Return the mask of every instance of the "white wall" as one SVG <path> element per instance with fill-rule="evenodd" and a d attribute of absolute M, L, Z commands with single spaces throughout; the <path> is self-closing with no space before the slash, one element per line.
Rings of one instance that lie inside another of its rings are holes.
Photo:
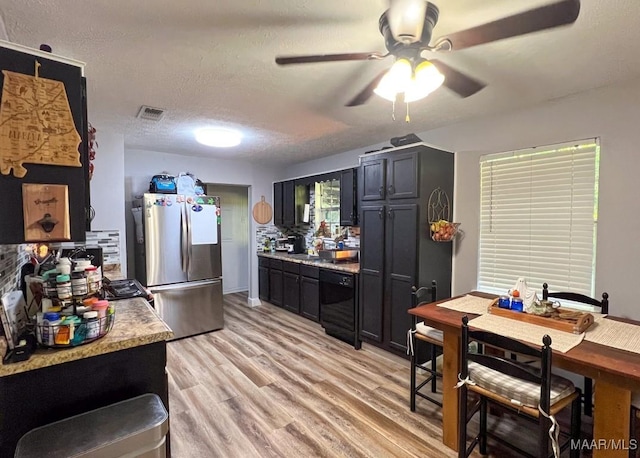
<path fill-rule="evenodd" d="M 119 230 L 121 251 L 120 256 L 122 273 L 127 275 L 126 236 L 126 229 L 124 216 L 125 210 L 124 169 L 124 135 L 98 131 L 95 136 L 99 146 L 96 149 L 96 156 L 94 162 L 94 173 L 90 185 L 91 206 L 95 209 L 95 217 L 92 222 L 91 227 L 93 231 L 100 230 Z"/>
<path fill-rule="evenodd" d="M 129 263 L 134 266 L 133 253 L 133 218 L 130 211 L 133 196 L 142 194 L 148 190 L 149 181 L 152 176 L 165 170 L 176 175 L 180 172 L 192 172 L 202 181 L 206 183 L 212 183 L 250 186 L 249 210 L 259 201 L 262 194 L 270 204 L 272 200 L 272 184 L 277 178 L 279 174 L 279 168 L 255 164 L 250 162 L 190 157 L 172 154 L 148 151 L 127 149 L 125 156 L 125 184 L 126 216 Z M 250 302 L 256 303 L 258 296 L 258 260 L 256 255 L 257 245 L 255 235 L 257 225 L 251 217 L 250 230 L 251 236 L 249 240 L 251 276 L 249 292 Z"/>
<path fill-rule="evenodd" d="M 419 132 L 419 126 L 414 126 L 418 136 L 427 143 L 456 153 L 456 172 L 454 194 L 455 221 L 460 222 L 466 236 L 455 245 L 453 272 L 453 294 L 460 294 L 476 288 L 479 221 L 479 157 L 484 153 L 505 151 L 588 138 L 601 137 L 601 154 L 599 192 L 599 213 L 595 286 L 597 296 L 606 290 L 610 296 L 610 310 L 612 314 L 640 320 L 640 313 L 635 286 L 640 276 L 640 204 L 636 196 L 636 185 L 640 180 L 640 79 L 613 87 L 599 89 L 558 100 L 525 110 L 482 118 L 426 132 Z M 304 175 L 357 165 L 357 155 L 367 150 L 374 149 L 374 145 L 331 157 L 291 166 L 284 172 L 289 177 Z"/>

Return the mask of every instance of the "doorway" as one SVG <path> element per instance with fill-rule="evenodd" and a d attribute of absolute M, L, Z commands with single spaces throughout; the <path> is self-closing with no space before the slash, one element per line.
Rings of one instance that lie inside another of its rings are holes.
<path fill-rule="evenodd" d="M 249 291 L 249 229 L 248 186 L 208 184 L 206 186 L 207 195 L 220 197 L 221 215 L 221 226 L 223 294 Z"/>

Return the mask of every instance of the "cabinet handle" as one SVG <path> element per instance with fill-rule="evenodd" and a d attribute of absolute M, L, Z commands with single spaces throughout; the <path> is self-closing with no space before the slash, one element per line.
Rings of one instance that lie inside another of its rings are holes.
<path fill-rule="evenodd" d="M 393 217 L 393 210 L 391 209 L 389 210 L 388 211 L 388 216 L 391 220 Z"/>
<path fill-rule="evenodd" d="M 382 219 L 383 219 L 383 208 L 380 208 L 378 214 L 379 214 L 379 218 Z"/>
<path fill-rule="evenodd" d="M 393 194 L 394 192 L 394 187 L 393 185 L 389 185 L 387 189 L 388 193 L 389 194 Z"/>
<path fill-rule="evenodd" d="M 383 196 L 384 188 L 385 187 L 381 186 L 379 188 L 379 195 L 382 197 Z"/>

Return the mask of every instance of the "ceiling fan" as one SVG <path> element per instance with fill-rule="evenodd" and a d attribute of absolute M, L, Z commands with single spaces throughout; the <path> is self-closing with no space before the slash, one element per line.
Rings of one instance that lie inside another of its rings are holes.
<path fill-rule="evenodd" d="M 275 57 L 276 64 L 283 65 L 340 61 L 379 60 L 392 55 L 396 60 L 391 69 L 381 72 L 358 94 L 345 106 L 361 106 L 375 93 L 394 102 L 399 98 L 406 102 L 417 100 L 443 85 L 461 97 L 469 97 L 484 88 L 485 84 L 451 67 L 439 60 L 428 58 L 430 53 L 454 51 L 534 32 L 570 24 L 576 21 L 580 10 L 580 0 L 563 0 L 559 1 L 439 38 L 431 45 L 432 32 L 438 21 L 439 11 L 436 5 L 425 0 L 390 0 L 390 6 L 379 19 L 379 29 L 385 40 L 386 54 L 374 52 Z"/>

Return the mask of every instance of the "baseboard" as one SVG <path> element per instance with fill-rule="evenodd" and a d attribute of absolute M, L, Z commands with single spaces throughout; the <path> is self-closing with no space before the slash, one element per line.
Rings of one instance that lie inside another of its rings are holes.
<path fill-rule="evenodd" d="M 250 307 L 256 307 L 261 305 L 261 302 L 259 298 L 253 298 L 249 297 L 247 300 L 247 305 Z"/>
<path fill-rule="evenodd" d="M 237 288 L 236 288 L 225 290 L 223 294 L 230 294 L 244 292 L 248 292 L 248 288 L 246 287 L 239 287 Z"/>

